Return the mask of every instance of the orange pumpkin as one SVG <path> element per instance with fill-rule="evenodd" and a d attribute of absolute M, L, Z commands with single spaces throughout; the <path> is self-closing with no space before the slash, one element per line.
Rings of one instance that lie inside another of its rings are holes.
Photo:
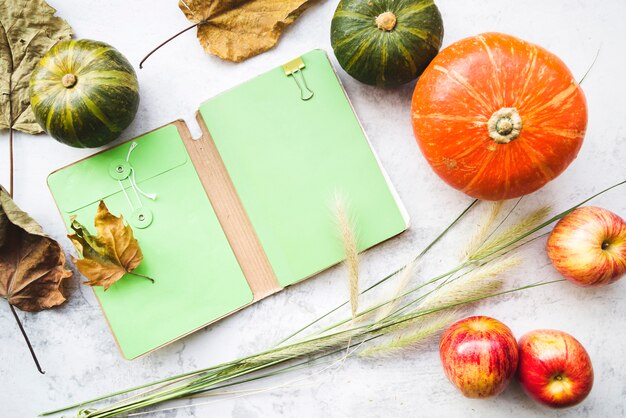
<path fill-rule="evenodd" d="M 552 53 L 540 47 L 511 36 L 497 33 L 487 33 L 456 42 L 441 52 L 431 63 L 417 83 L 412 99 L 412 117 L 414 133 L 421 150 L 434 171 L 451 186 L 473 197 L 486 200 L 502 200 L 521 196 L 537 190 L 564 171 L 577 155 L 584 138 L 587 122 L 586 100 L 580 87 L 564 63 Z"/>

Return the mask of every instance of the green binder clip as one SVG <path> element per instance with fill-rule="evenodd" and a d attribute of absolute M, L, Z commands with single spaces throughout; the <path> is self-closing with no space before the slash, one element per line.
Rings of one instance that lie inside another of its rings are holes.
<path fill-rule="evenodd" d="M 300 90 L 301 94 L 301 99 L 305 101 L 311 99 L 315 93 L 308 88 L 304 74 L 301 70 L 305 68 L 303 58 L 299 57 L 283 65 L 282 67 L 284 71 L 286 76 L 292 76 L 297 85 Z M 299 73 L 301 80 L 300 82 L 297 76 Z"/>

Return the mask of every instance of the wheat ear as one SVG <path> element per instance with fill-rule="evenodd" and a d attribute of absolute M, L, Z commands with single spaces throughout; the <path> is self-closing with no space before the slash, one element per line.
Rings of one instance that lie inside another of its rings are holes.
<path fill-rule="evenodd" d="M 505 201 L 498 201 L 496 202 L 491 202 L 489 210 L 485 212 L 484 220 L 481 221 L 477 230 L 470 240 L 469 243 L 464 252 L 465 260 L 472 254 L 475 253 L 488 238 L 498 217 L 501 212 L 504 202 Z"/>
<path fill-rule="evenodd" d="M 468 256 L 468 261 L 473 261 L 480 260 L 495 254 L 495 253 L 500 248 L 511 242 L 520 236 L 526 231 L 531 230 L 539 225 L 546 220 L 551 210 L 550 206 L 545 206 L 535 210 L 507 229 L 503 232 L 490 239 L 481 245 L 478 249 Z"/>
<path fill-rule="evenodd" d="M 439 306 L 443 306 L 456 304 L 462 300 L 479 298 L 487 294 L 495 293 L 501 289 L 504 283 L 504 278 L 502 274 L 516 267 L 521 263 L 521 259 L 517 257 L 510 257 L 497 260 L 475 270 L 468 274 L 452 280 L 448 283 L 442 284 L 440 288 L 429 295 L 421 302 L 418 308 L 420 310 L 426 310 L 435 308 Z"/>
<path fill-rule="evenodd" d="M 355 318 L 358 310 L 359 296 L 359 260 L 356 236 L 353 226 L 348 217 L 345 201 L 337 194 L 335 201 L 335 215 L 345 255 L 345 264 L 348 271 L 350 299 L 352 318 Z"/>
<path fill-rule="evenodd" d="M 447 311 L 440 314 L 433 315 L 433 318 L 428 318 L 420 320 L 418 326 L 413 330 L 401 333 L 389 341 L 382 344 L 376 345 L 363 350 L 359 354 L 360 357 L 384 357 L 398 354 L 408 349 L 413 349 L 418 348 L 429 342 L 435 337 L 446 327 L 454 321 L 458 315 L 458 311 L 453 310 Z"/>

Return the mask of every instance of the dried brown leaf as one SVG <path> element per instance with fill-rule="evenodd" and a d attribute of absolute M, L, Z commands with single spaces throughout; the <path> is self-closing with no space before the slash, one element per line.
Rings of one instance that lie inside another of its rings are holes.
<path fill-rule="evenodd" d="M 105 291 L 126 274 L 130 274 L 151 279 L 131 272 L 137 268 L 143 259 L 142 252 L 130 226 L 124 224 L 123 216 L 117 217 L 111 214 L 103 201 L 100 202 L 94 221 L 98 236 L 91 235 L 86 228 L 74 219 L 70 227 L 76 232 L 68 236 L 83 259 L 72 259 L 79 270 L 88 280 L 87 284 L 91 286 L 103 286 Z"/>
<path fill-rule="evenodd" d="M 28 88 L 31 74 L 35 66 L 43 55 L 58 41 L 69 38 L 72 33 L 72 28 L 62 18 L 55 16 L 56 10 L 48 5 L 44 0 L 0 0 L 0 129 L 13 129 L 32 134 L 42 132 L 34 117 L 30 104 Z"/>
<path fill-rule="evenodd" d="M 60 289 L 62 281 L 72 276 L 72 272 L 65 269 L 65 256 L 61 247 L 56 241 L 45 235 L 40 225 L 27 214 L 19 209 L 5 189 L 0 186 L 0 296 L 6 299 L 12 305 L 24 311 L 35 312 L 62 304 L 66 300 Z"/>
<path fill-rule="evenodd" d="M 284 28 L 294 22 L 297 17 L 309 6 L 312 0 L 180 0 L 179 7 L 191 23 L 197 23 L 197 37 L 206 52 L 230 61 L 239 62 L 269 50 L 276 44 Z"/>

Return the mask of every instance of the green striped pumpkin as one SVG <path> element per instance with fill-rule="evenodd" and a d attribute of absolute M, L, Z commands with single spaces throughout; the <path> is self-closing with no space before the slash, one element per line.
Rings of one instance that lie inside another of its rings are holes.
<path fill-rule="evenodd" d="M 114 48 L 102 42 L 84 39 L 64 41 L 57 44 L 40 60 L 32 74 L 30 82 L 30 101 L 37 121 L 46 132 L 60 142 L 75 147 L 100 147 L 116 139 L 134 118 L 139 105 L 138 81 L 134 70 L 126 58 Z"/>
<path fill-rule="evenodd" d="M 424 71 L 430 62 L 437 54 L 442 44 L 443 32 L 443 22 L 438 9 L 432 0 L 341 0 L 332 19 L 331 30 L 331 44 L 338 61 L 347 73 L 356 79 L 366 84 L 384 86 L 397 86 L 415 79 Z"/>

